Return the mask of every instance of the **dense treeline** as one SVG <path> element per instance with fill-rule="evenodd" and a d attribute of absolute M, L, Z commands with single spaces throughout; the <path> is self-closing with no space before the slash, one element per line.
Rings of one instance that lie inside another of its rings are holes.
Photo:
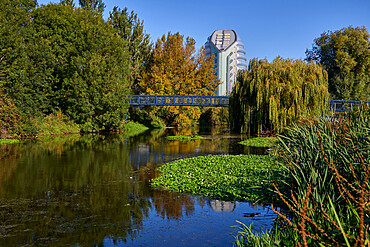
<path fill-rule="evenodd" d="M 38 122 L 49 116 L 56 117 L 55 121 L 66 121 L 72 125 L 78 124 L 78 131 L 107 131 L 119 129 L 128 113 L 128 99 L 130 94 L 213 95 L 219 83 L 212 59 L 206 59 L 204 49 L 196 52 L 194 39 L 182 37 L 179 33 L 165 35 L 154 44 L 144 30 L 143 23 L 134 12 L 114 7 L 106 21 L 102 15 L 106 7 L 103 0 L 80 0 L 77 8 L 72 0 L 61 0 L 59 4 L 38 5 L 36 0 L 1 0 L 0 8 L 0 138 L 20 133 L 33 134 L 40 133 Z M 370 91 L 370 36 L 365 27 L 348 27 L 337 31 L 324 33 L 314 41 L 313 49 L 305 51 L 307 63 L 277 58 L 272 64 L 264 60 L 251 59 L 250 66 L 241 76 L 233 94 L 233 102 L 231 108 L 231 128 L 239 132 L 254 134 L 266 131 L 280 132 L 283 127 L 303 116 L 321 115 L 327 107 L 327 86 L 331 98 L 369 100 Z M 147 107 L 132 119 L 156 120 L 159 124 L 188 125 L 196 123 L 205 110 L 198 107 Z"/>
<path fill-rule="evenodd" d="M 5 103 L 0 105 L 0 136 L 4 137 L 20 133 L 33 134 L 43 133 L 38 123 L 50 118 L 57 122 L 67 121 L 67 126 L 78 124 L 81 131 L 107 131 L 119 129 L 127 115 L 128 109 L 128 99 L 130 94 L 150 93 L 154 94 L 213 95 L 218 84 L 213 61 L 206 59 L 204 50 L 196 53 L 194 40 L 190 38 L 185 39 L 179 33 L 165 35 L 157 41 L 154 50 L 149 35 L 144 32 L 143 23 L 134 12 L 114 7 L 108 19 L 104 20 L 102 16 L 105 6 L 102 0 L 79 0 L 80 8 L 70 0 L 61 0 L 59 4 L 38 5 L 36 0 L 5 0 L 0 3 L 0 66 L 0 100 Z M 170 107 L 166 108 L 144 109 L 143 113 L 153 116 L 161 122 L 188 125 L 199 118 L 201 111 L 200 107 L 192 108 Z"/>
<path fill-rule="evenodd" d="M 240 74 L 238 82 L 232 94 L 230 113 L 231 128 L 237 132 L 252 134 L 260 134 L 263 132 L 271 132 L 278 133 L 291 123 L 303 117 L 316 116 L 322 116 L 327 109 L 329 98 L 329 94 L 327 88 L 327 73 L 323 70 L 321 66 L 313 62 L 307 63 L 301 60 L 297 60 L 283 59 L 278 57 L 271 64 L 266 60 L 262 60 L 254 59 L 250 60 L 247 70 Z"/>
<path fill-rule="evenodd" d="M 128 111 L 128 97 L 131 93 L 131 87 L 136 79 L 144 63 L 151 53 L 151 45 L 148 35 L 144 33 L 143 24 L 133 12 L 128 13 L 127 9 L 121 10 L 115 7 L 109 20 L 105 21 L 101 15 L 106 5 L 100 0 L 80 1 L 81 8 L 74 7 L 73 1 L 63 1 L 59 4 L 51 4 L 38 6 L 36 0 L 5 0 L 0 2 L 0 99 L 6 103 L 0 105 L 0 136 L 6 136 L 8 132 L 26 132 L 37 135 L 38 129 L 33 125 L 36 119 L 41 121 L 45 117 L 58 111 L 79 125 L 82 131 L 110 130 L 119 128 Z"/>

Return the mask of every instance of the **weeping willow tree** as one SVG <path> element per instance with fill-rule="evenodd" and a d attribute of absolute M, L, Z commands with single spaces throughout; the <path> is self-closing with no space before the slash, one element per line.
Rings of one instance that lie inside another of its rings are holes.
<path fill-rule="evenodd" d="M 279 133 L 292 122 L 304 117 L 317 116 L 323 116 L 327 110 L 329 100 L 327 72 L 318 64 L 313 62 L 308 63 L 301 60 L 284 59 L 277 57 L 271 64 L 266 60 L 251 59 L 249 63 L 248 69 L 241 73 L 237 84 L 231 96 L 230 111 L 230 122 L 232 130 L 240 133 L 253 134 L 260 134 L 267 131 L 275 133 Z"/>

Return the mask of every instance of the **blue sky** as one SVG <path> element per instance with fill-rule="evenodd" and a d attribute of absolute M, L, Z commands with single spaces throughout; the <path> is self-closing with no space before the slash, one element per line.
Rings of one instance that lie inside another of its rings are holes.
<path fill-rule="evenodd" d="M 244 42 L 248 60 L 255 57 L 266 58 L 270 61 L 279 55 L 283 57 L 296 59 L 305 58 L 305 50 L 312 48 L 313 40 L 325 32 L 338 30 L 344 27 L 353 26 L 364 26 L 370 29 L 370 0 L 315 0 L 311 1 L 293 0 L 236 0 L 232 1 L 208 0 L 152 0 L 103 0 L 107 6 L 103 16 L 108 19 L 109 13 L 115 5 L 122 9 L 126 7 L 138 14 L 139 18 L 144 21 L 144 28 L 154 42 L 164 34 L 178 32 L 183 35 L 195 38 L 197 50 L 203 45 L 214 30 L 223 29 L 234 29 Z M 52 2 L 58 3 L 60 0 L 38 0 L 38 4 L 46 4 Z M 75 0 L 76 6 L 78 6 L 78 0 Z"/>

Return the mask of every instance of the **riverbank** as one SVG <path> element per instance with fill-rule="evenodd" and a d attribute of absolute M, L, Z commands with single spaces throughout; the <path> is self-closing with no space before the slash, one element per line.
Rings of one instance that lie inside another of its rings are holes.
<path fill-rule="evenodd" d="M 19 143 L 21 139 L 31 138 L 35 138 L 42 139 L 52 136 L 58 135 L 77 134 L 82 132 L 80 126 L 64 118 L 62 115 L 57 114 L 55 115 L 50 115 L 47 117 L 43 118 L 43 121 L 37 121 L 31 125 L 26 125 L 22 128 L 22 132 L 17 133 L 12 135 L 11 138 L 0 138 L 0 145 L 5 144 L 10 144 Z M 122 127 L 117 132 L 122 132 L 126 136 L 132 136 L 140 134 L 149 129 L 149 128 L 139 123 L 131 121 L 124 121 Z"/>

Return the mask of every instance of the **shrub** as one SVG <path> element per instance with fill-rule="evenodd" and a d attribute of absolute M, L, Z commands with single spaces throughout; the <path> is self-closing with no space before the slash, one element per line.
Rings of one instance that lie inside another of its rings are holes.
<path fill-rule="evenodd" d="M 130 119 L 133 121 L 140 123 L 150 128 L 163 128 L 166 126 L 163 120 L 151 112 L 150 112 L 136 108 L 130 107 L 129 110 Z"/>
<path fill-rule="evenodd" d="M 81 129 L 80 130 L 80 126 L 73 122 L 70 118 L 66 116 L 60 111 L 55 111 L 55 112 L 44 117 L 36 117 L 28 119 L 23 119 L 23 122 L 20 128 L 20 133 L 23 135 L 37 135 L 44 136 L 64 134 L 75 133 L 79 133 Z"/>
<path fill-rule="evenodd" d="M 17 127 L 19 120 L 19 115 L 17 107 L 14 105 L 12 99 L 11 99 L 5 94 L 1 88 L 1 84 L 0 87 L 0 138 L 5 138 L 10 136 L 13 135 Z"/>

